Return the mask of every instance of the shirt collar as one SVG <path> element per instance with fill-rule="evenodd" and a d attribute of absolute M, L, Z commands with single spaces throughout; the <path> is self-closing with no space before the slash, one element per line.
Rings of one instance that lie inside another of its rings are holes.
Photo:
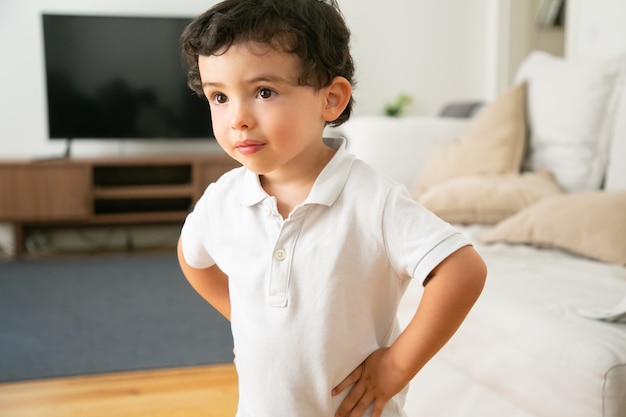
<path fill-rule="evenodd" d="M 324 138 L 324 143 L 336 151 L 333 157 L 320 173 L 313 186 L 307 198 L 303 204 L 321 204 L 329 206 L 339 197 L 348 179 L 352 164 L 355 156 L 346 151 L 346 140 L 343 138 Z M 247 206 L 251 206 L 259 203 L 270 196 L 262 188 L 258 175 L 246 169 L 243 182 L 243 188 L 241 196 L 241 204 Z"/>

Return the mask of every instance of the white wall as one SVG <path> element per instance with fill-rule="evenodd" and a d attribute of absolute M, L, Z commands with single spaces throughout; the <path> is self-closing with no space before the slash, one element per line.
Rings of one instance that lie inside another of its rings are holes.
<path fill-rule="evenodd" d="M 449 100 L 484 97 L 486 91 L 487 39 L 489 26 L 486 0 L 474 0 L 470 2 L 450 0 L 394 0 L 380 1 L 340 0 L 354 36 L 353 51 L 356 60 L 358 84 L 355 94 L 358 104 L 358 112 L 364 114 L 376 114 L 381 112 L 385 103 L 392 100 L 400 93 L 407 92 L 413 96 L 414 101 L 410 112 L 414 114 L 435 114 Z"/>
<path fill-rule="evenodd" d="M 567 22 L 565 48 L 567 58 L 587 58 L 606 57 L 626 53 L 626 0 L 567 0 Z"/>
<path fill-rule="evenodd" d="M 357 103 L 355 114 L 380 114 L 385 103 L 392 100 L 400 93 L 409 93 L 414 99 L 410 114 L 436 114 L 447 101 L 462 99 L 487 98 L 493 94 L 489 79 L 489 37 L 494 35 L 489 10 L 497 0 L 392 0 L 382 1 L 338 0 L 353 33 L 353 53 L 357 67 L 358 86 L 355 92 Z M 0 0 L 0 47 L 3 63 L 0 68 L 0 157 L 35 157 L 61 155 L 65 149 L 63 141 L 50 141 L 47 137 L 47 128 L 41 18 L 41 12 L 196 16 L 216 1 L 207 0 Z M 205 144 L 191 143 L 174 145 L 166 142 L 146 144 L 127 142 L 77 141 L 72 145 L 73 155 L 116 154 L 159 152 L 184 152 L 207 149 Z"/>

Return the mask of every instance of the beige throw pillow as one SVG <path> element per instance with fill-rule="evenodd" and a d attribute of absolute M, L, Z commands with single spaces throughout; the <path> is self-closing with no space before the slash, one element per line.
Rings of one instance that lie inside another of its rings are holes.
<path fill-rule="evenodd" d="M 494 224 L 512 215 L 543 198 L 556 195 L 562 192 L 552 175 L 547 171 L 520 173 L 495 176 L 469 176 L 452 179 L 431 187 L 417 198 L 423 205 L 443 219 L 452 223 L 470 224 L 474 223 L 483 224 Z"/>
<path fill-rule="evenodd" d="M 539 247 L 556 248 L 572 252 L 590 258 L 615 264 L 626 265 L 626 191 L 609 192 L 598 192 L 567 194 L 546 198 L 501 222 L 482 236 L 481 240 L 487 243 L 500 242 L 528 244 Z"/>
<path fill-rule="evenodd" d="M 452 178 L 470 175 L 493 175 L 519 173 L 523 158 L 526 135 L 525 110 L 525 97 L 526 85 L 522 83 L 512 87 L 494 101 L 483 108 L 462 135 L 448 141 L 435 150 L 425 163 L 419 174 L 413 194 L 417 196 L 429 188 Z"/>

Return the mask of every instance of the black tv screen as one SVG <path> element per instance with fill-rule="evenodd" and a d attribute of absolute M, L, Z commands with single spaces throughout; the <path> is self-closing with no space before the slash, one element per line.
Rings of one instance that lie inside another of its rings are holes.
<path fill-rule="evenodd" d="M 43 14 L 43 25 L 49 134 L 52 139 L 205 139 L 213 137 L 208 103 L 190 90 L 186 84 L 186 72 L 181 62 L 180 35 L 190 19 L 173 17 L 128 17 Z"/>

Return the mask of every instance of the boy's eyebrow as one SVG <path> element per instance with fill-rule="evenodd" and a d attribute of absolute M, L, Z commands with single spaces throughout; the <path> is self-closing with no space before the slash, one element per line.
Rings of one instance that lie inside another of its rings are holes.
<path fill-rule="evenodd" d="M 202 82 L 201 87 L 202 85 L 202 88 L 210 87 L 214 87 L 218 88 L 224 85 L 222 83 L 214 82 Z"/>
<path fill-rule="evenodd" d="M 283 83 L 293 85 L 297 83 L 284 77 L 272 74 L 268 75 L 262 75 L 256 76 L 248 80 L 244 80 L 244 82 L 250 84 L 254 84 L 264 82 Z M 209 87 L 224 87 L 224 83 L 208 81 L 202 83 L 202 88 Z"/>

